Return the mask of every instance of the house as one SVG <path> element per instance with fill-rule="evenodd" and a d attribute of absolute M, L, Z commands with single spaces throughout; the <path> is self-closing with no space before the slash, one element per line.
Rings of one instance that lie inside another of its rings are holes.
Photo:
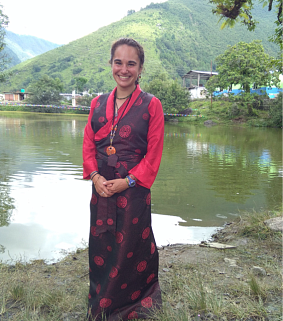
<path fill-rule="evenodd" d="M 24 88 L 23 90 L 22 88 L 21 91 L 11 92 L 5 92 L 3 93 L 5 102 L 6 101 L 12 101 L 17 102 L 22 101 L 26 99 L 27 99 L 30 94 L 30 93 L 25 92 Z"/>
<path fill-rule="evenodd" d="M 181 78 L 183 78 L 183 87 L 186 87 L 186 79 L 190 79 L 190 83 L 189 87 L 187 87 L 191 94 L 191 99 L 202 98 L 206 98 L 206 90 L 204 85 L 201 81 L 207 81 L 211 77 L 214 75 L 218 75 L 218 73 L 217 72 L 205 71 L 201 71 L 191 70 Z M 193 80 L 197 80 L 197 84 L 193 84 Z"/>

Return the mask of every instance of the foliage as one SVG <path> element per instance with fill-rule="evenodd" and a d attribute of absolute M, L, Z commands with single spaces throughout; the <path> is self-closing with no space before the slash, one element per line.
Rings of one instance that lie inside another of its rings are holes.
<path fill-rule="evenodd" d="M 276 18 L 275 23 L 275 30 L 273 36 L 270 37 L 270 41 L 274 42 L 279 46 L 282 59 L 282 1 L 280 0 L 216 0 L 210 0 L 210 3 L 214 4 L 215 6 L 212 11 L 216 15 L 220 16 L 220 20 L 225 19 L 221 27 L 222 29 L 226 26 L 233 27 L 237 21 L 239 21 L 248 28 L 249 31 L 254 31 L 257 23 L 258 23 L 254 17 L 252 10 L 257 2 L 262 3 L 264 8 L 268 3 L 268 11 L 271 11 L 275 5 Z M 282 71 L 282 60 L 279 58 L 277 62 L 278 69 Z"/>
<path fill-rule="evenodd" d="M 161 101 L 163 108 L 164 113 L 177 113 L 187 108 L 189 103 L 189 99 L 190 95 L 188 91 L 179 84 L 176 80 L 174 81 L 169 79 L 166 74 L 159 74 L 161 75 L 156 75 L 153 79 L 149 84 L 144 86 L 144 90 L 156 96 Z"/>
<path fill-rule="evenodd" d="M 4 6 L 0 5 L 0 82 L 5 82 L 6 80 L 11 74 L 10 72 L 5 71 L 7 67 L 9 60 L 8 60 L 4 51 L 5 45 L 4 39 L 5 35 L 5 29 L 8 25 L 9 21 L 7 16 L 3 13 L 2 7 Z"/>
<path fill-rule="evenodd" d="M 96 96 L 97 95 L 93 94 L 89 96 L 87 95 L 83 96 L 77 99 L 77 105 L 84 106 L 90 106 L 91 102 Z"/>
<path fill-rule="evenodd" d="M 131 9 L 127 11 L 127 14 L 128 16 L 136 12 L 134 11 L 136 10 Z"/>
<path fill-rule="evenodd" d="M 31 80 L 38 79 L 45 74 L 51 75 L 60 73 L 65 91 L 70 92 L 74 89 L 75 77 L 79 76 L 89 79 L 84 88 L 93 92 L 108 92 L 116 85 L 113 80 L 109 63 L 111 43 L 121 37 L 133 37 L 143 45 L 145 52 L 145 71 L 140 85 L 145 84 L 152 80 L 156 73 L 166 73 L 169 78 L 181 81 L 182 75 L 193 69 L 198 70 L 210 70 L 211 63 L 223 50 L 228 45 L 233 45 L 243 39 L 247 42 L 260 38 L 267 53 L 274 56 L 276 52 L 276 45 L 267 41 L 272 31 L 273 23 L 264 16 L 261 10 L 254 15 L 258 20 L 263 22 L 263 28 L 258 28 L 252 33 L 248 33 L 245 28 L 239 25 L 232 29 L 218 30 L 217 25 L 217 17 L 211 14 L 211 6 L 207 5 L 207 0 L 169 0 L 168 2 L 151 5 L 120 20 L 102 28 L 82 38 L 23 62 L 13 68 L 14 74 L 6 84 L 0 85 L 0 90 L 18 90 L 27 86 Z M 37 66 L 36 70 L 42 69 L 38 72 L 34 72 L 33 65 Z M 213 62 L 213 71 L 217 67 Z"/>
<path fill-rule="evenodd" d="M 61 98 L 59 94 L 63 91 L 63 85 L 61 81 L 57 78 L 55 79 L 51 78 L 46 75 L 45 75 L 37 81 L 33 83 L 29 86 L 28 90 L 31 94 L 29 98 L 28 97 L 28 102 L 32 104 L 39 104 L 44 105 L 59 104 Z"/>
<path fill-rule="evenodd" d="M 260 41 L 256 40 L 251 43 L 240 42 L 233 46 L 228 46 L 228 48 L 223 54 L 219 55 L 216 59 L 218 75 L 213 77 L 208 82 L 207 87 L 210 92 L 217 87 L 226 88 L 233 85 L 240 84 L 243 89 L 248 93 L 250 92 L 250 86 L 253 85 L 256 87 L 278 85 L 279 81 L 279 72 L 275 71 L 272 65 L 272 59 L 268 54 L 264 53 L 264 49 Z"/>
<path fill-rule="evenodd" d="M 77 77 L 75 78 L 76 88 L 78 92 L 83 92 L 85 84 L 89 81 L 84 77 Z"/>
<path fill-rule="evenodd" d="M 282 128 L 282 91 L 278 96 L 274 101 L 274 102 L 271 106 L 269 111 L 270 121 L 270 127 L 275 127 Z"/>

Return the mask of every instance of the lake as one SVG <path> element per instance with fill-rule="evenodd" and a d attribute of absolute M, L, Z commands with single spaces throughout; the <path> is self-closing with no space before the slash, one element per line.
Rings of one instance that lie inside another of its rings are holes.
<path fill-rule="evenodd" d="M 282 203 L 282 129 L 227 127 L 215 126 L 211 127 L 195 126 L 185 123 L 166 123 L 165 128 L 163 157 L 158 175 L 152 189 L 152 214 L 153 228 L 158 246 L 179 243 L 198 243 L 209 238 L 215 231 L 244 211 L 279 208 Z M 89 229 L 89 203 L 91 195 L 91 182 L 82 179 L 82 151 L 83 132 L 87 119 L 87 115 L 67 115 L 0 112 L 0 260 L 6 261 L 40 259 L 52 262 L 57 260 L 68 251 L 87 245 Z"/>

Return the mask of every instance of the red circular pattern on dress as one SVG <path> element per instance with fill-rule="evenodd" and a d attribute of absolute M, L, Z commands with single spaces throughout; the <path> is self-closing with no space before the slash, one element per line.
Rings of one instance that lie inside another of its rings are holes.
<path fill-rule="evenodd" d="M 100 102 L 97 102 L 95 106 L 95 108 L 98 108 L 100 106 Z"/>
<path fill-rule="evenodd" d="M 116 267 L 112 267 L 111 271 L 109 275 L 111 278 L 115 278 L 118 274 L 118 269 Z"/>
<path fill-rule="evenodd" d="M 141 154 L 141 150 L 140 149 L 136 149 L 135 152 L 135 153 L 140 154 Z"/>
<path fill-rule="evenodd" d="M 127 284 L 125 283 L 121 285 L 121 289 L 126 289 L 127 288 Z"/>
<path fill-rule="evenodd" d="M 145 228 L 142 234 L 142 238 L 145 239 L 147 239 L 150 233 L 150 228 L 148 227 L 146 228 Z"/>
<path fill-rule="evenodd" d="M 95 264 L 99 265 L 97 266 L 102 266 L 104 263 L 104 259 L 103 258 L 99 256 L 95 256 L 94 259 Z"/>
<path fill-rule="evenodd" d="M 141 105 L 143 101 L 141 97 L 138 97 L 140 98 L 136 101 L 135 106 L 140 106 Z"/>
<path fill-rule="evenodd" d="M 92 272 L 91 268 L 89 266 L 89 272 Z"/>
<path fill-rule="evenodd" d="M 102 116 L 101 117 L 100 116 L 98 120 L 100 123 L 104 122 L 105 118 Z"/>
<path fill-rule="evenodd" d="M 138 222 L 138 218 L 134 218 L 132 221 L 133 224 L 137 224 Z"/>
<path fill-rule="evenodd" d="M 99 283 L 96 288 L 96 293 L 99 294 L 101 289 L 101 285 Z"/>
<path fill-rule="evenodd" d="M 134 319 L 138 318 L 138 315 L 136 311 L 132 311 L 128 316 L 128 319 Z"/>
<path fill-rule="evenodd" d="M 138 272 L 142 272 L 146 269 L 147 265 L 147 262 L 146 261 L 142 261 L 138 264 L 137 268 Z"/>
<path fill-rule="evenodd" d="M 155 250 L 155 246 L 153 242 L 151 242 L 151 254 L 154 254 Z"/>
<path fill-rule="evenodd" d="M 92 204 L 94 205 L 97 204 L 97 196 L 94 194 L 92 194 L 91 203 Z"/>
<path fill-rule="evenodd" d="M 112 251 L 112 247 L 111 246 L 107 246 L 107 249 L 110 253 Z"/>
<path fill-rule="evenodd" d="M 133 252 L 130 252 L 127 254 L 127 258 L 131 258 L 133 256 Z"/>
<path fill-rule="evenodd" d="M 141 305 L 146 308 L 148 308 L 152 307 L 152 298 L 150 297 L 146 297 L 145 299 L 141 300 Z"/>
<path fill-rule="evenodd" d="M 116 232 L 116 236 L 115 234 L 116 238 L 116 242 L 118 243 L 122 243 L 123 239 L 123 234 L 119 232 Z"/>
<path fill-rule="evenodd" d="M 89 292 L 88 297 L 90 300 L 91 298 L 91 294 Z"/>
<path fill-rule="evenodd" d="M 123 196 L 119 196 L 117 199 L 117 206 L 120 208 L 125 208 L 127 205 L 127 198 Z"/>
<path fill-rule="evenodd" d="M 155 276 L 155 275 L 153 272 L 147 279 L 147 284 L 148 284 L 152 281 Z"/>
<path fill-rule="evenodd" d="M 103 298 L 100 300 L 100 306 L 101 308 L 105 308 L 109 307 L 112 303 L 112 300 L 111 299 Z"/>
<path fill-rule="evenodd" d="M 149 119 L 149 115 L 146 113 L 144 113 L 142 117 L 144 120 L 148 120 Z"/>
<path fill-rule="evenodd" d="M 119 168 L 121 164 L 119 163 L 121 162 L 117 162 L 115 168 Z"/>
<path fill-rule="evenodd" d="M 119 132 L 119 134 L 122 138 L 126 138 L 129 137 L 129 136 L 131 132 L 131 127 L 129 125 L 126 125 L 122 126 L 122 127 Z"/>
<path fill-rule="evenodd" d="M 107 224 L 109 225 L 113 225 L 114 221 L 113 223 L 113 219 L 107 219 Z"/>
<path fill-rule="evenodd" d="M 96 223 L 98 226 L 102 226 L 103 225 L 103 221 L 99 219 L 96 221 Z"/>
<path fill-rule="evenodd" d="M 149 193 L 146 198 L 146 204 L 149 205 L 150 205 L 151 199 L 151 193 Z"/>
<path fill-rule="evenodd" d="M 133 300 L 136 300 L 140 295 L 141 291 L 139 290 L 140 291 L 136 291 L 131 295 L 131 299 Z"/>

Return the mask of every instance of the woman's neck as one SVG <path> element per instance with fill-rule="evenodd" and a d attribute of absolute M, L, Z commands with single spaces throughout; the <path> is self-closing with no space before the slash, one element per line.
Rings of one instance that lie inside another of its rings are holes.
<path fill-rule="evenodd" d="M 135 91 L 136 87 L 135 85 L 133 88 L 129 89 L 123 90 L 123 88 L 121 88 L 117 87 L 116 94 L 116 98 L 119 99 L 126 98 L 128 97 Z"/>

